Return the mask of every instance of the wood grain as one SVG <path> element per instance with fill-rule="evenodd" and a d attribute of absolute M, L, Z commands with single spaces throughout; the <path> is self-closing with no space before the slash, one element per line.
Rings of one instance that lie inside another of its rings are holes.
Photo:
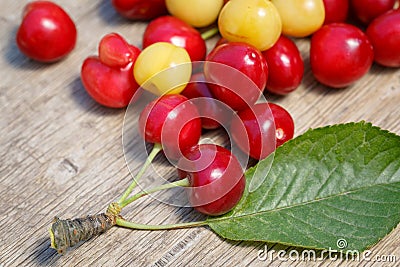
<path fill-rule="evenodd" d="M 54 216 L 67 218 L 102 212 L 112 200 L 122 192 L 131 178 L 123 155 L 122 132 L 125 111 L 104 108 L 93 102 L 83 89 L 79 77 L 80 67 L 84 58 L 96 53 L 98 42 L 102 36 L 112 31 L 119 32 L 133 44 L 140 46 L 142 34 L 146 24 L 124 20 L 115 13 L 108 0 L 98 1 L 55 1 L 66 9 L 77 24 L 79 35 L 76 49 L 64 60 L 54 64 L 46 65 L 34 62 L 24 57 L 17 49 L 14 39 L 23 7 L 28 1 L 3 0 L 0 4 L 0 52 L 1 81 L 0 86 L 0 197 L 0 266 L 39 266 L 43 265 L 66 266 L 281 266 L 397 266 L 394 262 L 352 261 L 284 261 L 276 257 L 263 261 L 257 259 L 258 251 L 267 245 L 269 249 L 290 251 L 294 248 L 273 244 L 228 241 L 221 239 L 206 227 L 171 231 L 133 231 L 115 227 L 107 233 L 81 245 L 64 256 L 58 255 L 49 245 L 48 228 Z M 267 96 L 270 101 L 276 102 L 287 108 L 293 116 L 296 124 L 296 136 L 308 129 L 336 123 L 365 120 L 400 135 L 400 71 L 374 65 L 368 74 L 353 86 L 342 90 L 332 90 L 317 83 L 312 76 L 308 62 L 309 40 L 295 40 L 301 49 L 306 65 L 304 80 L 299 89 L 287 97 Z M 203 219 L 200 215 L 187 208 L 179 209 L 150 199 L 140 200 L 125 212 L 126 216 L 142 223 L 172 223 Z M 398 227 L 371 249 L 371 258 L 381 255 L 393 255 L 400 263 L 400 228 Z M 174 170 L 159 157 L 154 168 L 165 177 L 174 177 Z M 129 165 L 134 173 L 143 162 L 144 154 L 133 151 L 134 163 Z M 208 41 L 209 49 L 216 40 Z"/>

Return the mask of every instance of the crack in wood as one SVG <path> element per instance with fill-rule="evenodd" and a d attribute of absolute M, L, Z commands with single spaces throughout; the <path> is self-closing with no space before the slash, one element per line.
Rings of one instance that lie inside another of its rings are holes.
<path fill-rule="evenodd" d="M 73 163 L 67 158 L 65 158 L 61 163 L 62 166 L 70 173 L 74 175 L 77 174 L 79 169 L 78 166 Z"/>

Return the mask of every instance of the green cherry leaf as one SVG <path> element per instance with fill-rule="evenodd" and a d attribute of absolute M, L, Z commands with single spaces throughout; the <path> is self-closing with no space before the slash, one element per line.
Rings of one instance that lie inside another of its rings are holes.
<path fill-rule="evenodd" d="M 400 220 L 400 136 L 380 129 L 364 122 L 335 125 L 311 130 L 279 147 L 276 151 L 270 172 L 261 171 L 256 172 L 256 168 L 263 168 L 263 164 L 269 164 L 269 159 L 262 160 L 257 165 L 246 172 L 247 184 L 253 179 L 261 179 L 257 175 L 262 175 L 263 183 L 252 193 L 246 188 L 243 198 L 232 211 L 222 216 L 208 218 L 208 225 L 219 235 L 227 239 L 275 242 L 293 246 L 317 249 L 328 249 L 346 251 L 355 250 L 362 251 L 374 245 L 397 226 Z"/>

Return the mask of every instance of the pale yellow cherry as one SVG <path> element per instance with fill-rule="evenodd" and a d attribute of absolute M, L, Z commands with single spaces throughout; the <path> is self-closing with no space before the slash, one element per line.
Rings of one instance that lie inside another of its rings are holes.
<path fill-rule="evenodd" d="M 244 42 L 254 46 L 261 51 L 265 50 L 273 46 L 280 36 L 281 35 L 282 23 L 277 9 L 269 0 L 229 0 L 222 9 L 218 20 L 218 24 L 221 35 L 230 42 Z"/>
<path fill-rule="evenodd" d="M 139 55 L 135 63 L 133 72 L 135 80 L 140 86 L 156 95 L 173 94 L 179 94 L 185 87 L 189 81 L 191 76 L 192 68 L 190 57 L 185 49 L 166 42 L 158 42 L 146 47 Z"/>
<path fill-rule="evenodd" d="M 298 37 L 302 37 L 309 36 L 320 28 L 323 24 L 325 17 L 325 10 L 323 0 L 270 0 L 277 8 L 282 20 L 282 33 L 289 36 Z"/>
<path fill-rule="evenodd" d="M 168 10 L 170 14 L 178 18 L 195 27 L 204 27 L 209 25 L 216 21 L 218 17 L 220 11 L 223 6 L 224 2 L 223 0 L 166 0 L 166 5 Z"/>

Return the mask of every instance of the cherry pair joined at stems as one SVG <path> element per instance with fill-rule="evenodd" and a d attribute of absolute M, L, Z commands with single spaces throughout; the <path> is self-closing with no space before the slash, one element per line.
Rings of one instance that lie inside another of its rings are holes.
<path fill-rule="evenodd" d="M 158 143 L 153 149 L 144 165 L 128 188 L 116 203 L 119 210 L 138 199 L 151 193 L 180 186 L 186 187 L 189 202 L 195 209 L 204 214 L 215 216 L 223 214 L 229 211 L 238 203 L 241 198 L 245 188 L 245 179 L 243 170 L 239 162 L 233 154 L 229 150 L 217 145 L 211 144 L 202 144 L 194 146 L 180 160 L 177 165 L 184 174 L 184 178 L 175 182 L 166 184 L 144 191 L 144 190 L 130 197 L 128 197 L 137 184 L 138 180 L 158 152 L 162 150 Z"/>
<path fill-rule="evenodd" d="M 217 215 L 225 213 L 235 206 L 243 194 L 245 182 L 241 165 L 233 154 L 228 150 L 217 145 L 205 144 L 197 145 L 201 134 L 201 125 L 197 108 L 185 96 L 172 94 L 162 96 L 151 102 L 144 108 L 139 117 L 139 131 L 146 142 L 150 142 L 155 144 L 146 161 L 132 183 L 117 202 L 118 207 L 122 208 L 137 199 L 138 195 L 129 198 L 130 193 L 136 186 L 138 181 L 158 153 L 163 150 L 168 159 L 179 160 L 176 165 L 188 175 L 185 179 L 176 184 L 192 187 L 188 190 L 189 201 L 198 211 L 210 215 Z M 160 187 L 169 188 L 168 184 Z"/>

